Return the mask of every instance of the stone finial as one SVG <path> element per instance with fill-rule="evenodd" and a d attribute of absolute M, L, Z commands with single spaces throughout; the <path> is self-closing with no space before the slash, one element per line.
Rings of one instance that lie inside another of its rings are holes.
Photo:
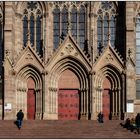
<path fill-rule="evenodd" d="M 67 24 L 68 26 L 67 25 L 68 31 L 69 34 L 71 29 L 71 24 L 69 20 Z"/>
<path fill-rule="evenodd" d="M 108 45 L 111 46 L 110 39 L 111 41 L 111 37 L 110 30 L 107 35 L 107 37 Z"/>
<path fill-rule="evenodd" d="M 128 57 L 130 57 L 132 53 L 132 51 L 129 47 L 128 52 Z"/>
<path fill-rule="evenodd" d="M 27 42 L 26 46 L 30 46 L 31 44 L 30 39 L 31 35 L 29 29 L 26 35 L 27 35 Z"/>

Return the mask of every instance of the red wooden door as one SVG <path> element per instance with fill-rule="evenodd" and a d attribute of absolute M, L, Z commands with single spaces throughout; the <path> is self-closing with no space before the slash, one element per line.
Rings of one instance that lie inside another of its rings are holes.
<path fill-rule="evenodd" d="M 28 89 L 27 98 L 27 118 L 31 120 L 34 120 L 35 118 L 35 98 L 34 89 Z"/>
<path fill-rule="evenodd" d="M 61 120 L 78 120 L 79 108 L 79 97 L 78 90 L 59 90 L 58 97 L 58 119 Z"/>
<path fill-rule="evenodd" d="M 110 100 L 109 89 L 105 89 L 103 93 L 103 108 L 104 120 L 109 120 L 110 110 Z"/>

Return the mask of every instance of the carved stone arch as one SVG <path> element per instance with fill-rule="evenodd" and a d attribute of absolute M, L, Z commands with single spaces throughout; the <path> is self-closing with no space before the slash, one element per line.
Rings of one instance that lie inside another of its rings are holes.
<path fill-rule="evenodd" d="M 63 71 L 67 69 L 70 69 L 75 73 L 79 80 L 80 84 L 80 89 L 84 89 L 86 86 L 86 80 L 85 82 L 86 79 L 82 76 L 82 72 L 80 71 L 79 70 L 79 66 L 78 68 L 73 66 L 76 66 L 73 64 L 68 64 L 66 63 L 63 68 L 60 69 L 56 78 L 58 80 L 62 72 Z"/>
<path fill-rule="evenodd" d="M 25 115 L 25 119 L 28 119 L 27 115 L 28 111 L 27 102 L 28 96 L 27 96 L 30 92 L 30 91 L 34 92 L 34 96 L 35 100 L 34 98 L 35 103 L 34 107 L 35 113 L 34 111 L 35 115 L 34 113 L 35 117 L 35 119 L 41 119 L 42 117 L 42 112 L 43 114 L 42 110 L 43 106 L 42 108 L 42 100 L 43 102 L 42 96 L 43 92 L 42 94 L 43 82 L 42 77 L 40 72 L 39 71 L 39 70 L 34 67 L 30 65 L 28 65 L 26 66 L 21 68 L 17 74 L 16 79 L 18 79 L 17 88 L 19 87 L 19 83 L 23 83 L 23 86 L 24 88 L 17 89 L 16 100 L 17 98 L 17 110 L 22 107 L 23 111 L 24 109 Z M 32 85 L 30 86 L 33 86 L 32 89 L 28 89 L 28 81 L 31 77 L 32 81 L 31 79 L 31 85 L 33 82 L 34 86 Z"/>
<path fill-rule="evenodd" d="M 80 80 L 82 83 L 81 84 L 81 88 L 85 88 L 86 87 L 86 83 L 85 79 L 82 79 L 87 76 L 86 71 L 87 71 L 86 68 L 80 66 L 77 61 L 79 60 L 75 59 L 74 60 L 71 56 L 71 58 L 64 58 L 64 59 L 59 61 L 55 66 L 54 70 L 53 71 L 59 75 L 60 75 L 62 70 L 68 68 L 68 67 L 74 70 L 76 70 L 74 71 L 78 74 L 76 75 L 79 75 Z M 75 61 L 78 63 L 73 62 Z M 57 81 L 56 84 L 54 85 L 57 85 Z M 80 61 L 79 63 L 81 63 Z"/>
<path fill-rule="evenodd" d="M 27 2 L 20 1 L 22 2 L 17 2 L 16 9 L 17 9 L 16 12 L 20 14 L 23 14 L 24 9 L 27 9 Z M 47 7 L 45 2 L 38 2 L 40 9 L 41 10 L 43 14 L 45 14 L 47 10 Z"/>
<path fill-rule="evenodd" d="M 102 68 L 102 71 L 105 71 L 105 75 L 106 73 L 110 74 L 113 78 L 114 77 L 113 80 L 114 78 L 114 81 L 117 85 L 119 88 L 121 85 L 120 79 L 121 81 L 120 77 L 121 79 L 120 72 L 118 69 L 111 65 L 107 65 L 109 66 L 104 66 L 106 67 Z M 113 88 L 115 88 L 114 86 Z"/>
<path fill-rule="evenodd" d="M 100 1 L 98 2 L 94 2 L 94 9 L 93 7 L 94 13 L 98 13 L 97 12 L 100 6 L 101 2 Z"/>
<path fill-rule="evenodd" d="M 59 9 L 60 11 L 64 8 L 62 7 L 61 6 L 57 4 L 51 4 L 53 3 L 49 4 L 51 3 L 48 4 L 53 12 L 55 9 Z"/>
<path fill-rule="evenodd" d="M 79 62 L 73 58 L 71 57 L 66 57 L 56 63 L 52 69 L 49 75 L 49 80 L 48 78 L 49 84 L 48 82 L 49 90 L 48 96 L 51 103 L 52 102 L 55 104 L 47 105 L 50 107 L 48 111 L 52 114 L 54 113 L 54 114 L 58 113 L 57 110 L 54 109 L 57 108 L 58 103 L 57 99 L 58 99 L 57 97 L 59 89 L 58 88 L 58 82 L 61 75 L 63 71 L 67 70 L 68 69 L 75 73 L 75 74 L 79 80 L 80 86 L 80 88 L 78 89 L 80 93 L 79 93 L 81 98 L 80 101 L 80 109 L 81 109 L 79 113 L 81 119 L 83 116 L 87 119 L 88 119 L 89 111 L 89 105 L 88 103 L 90 95 L 89 94 L 89 77 L 87 69 Z M 51 110 L 55 110 L 53 111 L 51 113 Z M 55 98 L 53 97 L 51 96 L 55 96 Z M 56 116 L 55 116 L 56 118 L 58 117 Z M 55 90 L 52 90 L 53 89 Z"/>
<path fill-rule="evenodd" d="M 80 82 L 79 75 L 76 75 L 78 74 L 74 71 L 75 70 L 70 67 L 66 67 L 66 68 L 62 70 L 60 74 L 58 74 L 59 76 L 58 77 L 58 81 L 61 81 L 59 82 L 58 83 L 58 88 L 76 88 L 80 89 Z M 67 79 L 67 81 L 64 80 Z M 64 83 L 67 82 L 67 84 Z M 70 77 L 70 81 L 69 79 Z"/>
<path fill-rule="evenodd" d="M 109 20 L 110 14 L 110 13 L 108 11 L 104 13 L 104 17 L 105 15 Z"/>
<path fill-rule="evenodd" d="M 76 4 L 72 4 L 71 6 L 70 4 L 70 11 L 73 11 L 71 10 L 76 9 L 78 12 L 77 8 L 78 9 L 77 5 Z"/>
<path fill-rule="evenodd" d="M 101 6 L 102 3 L 101 2 L 97 2 L 96 4 L 96 1 L 94 6 L 97 8 L 95 8 L 95 12 L 98 16 L 98 11 L 101 10 L 102 10 L 102 13 L 104 11 L 103 8 Z M 108 12 L 111 16 L 112 13 L 112 9 L 114 11 L 115 10 L 117 14 L 117 6 L 116 2 L 111 1 L 113 2 L 111 2 L 113 5 L 110 9 L 105 11 L 105 12 Z"/>
<path fill-rule="evenodd" d="M 43 16 L 44 14 L 45 16 L 48 11 L 48 3 L 47 3 L 44 1 L 40 2 L 42 1 L 37 2 L 39 3 L 42 11 Z"/>
<path fill-rule="evenodd" d="M 109 90 L 107 94 L 109 94 L 108 100 L 110 105 L 109 109 L 110 114 L 108 114 L 108 119 L 112 119 L 115 118 L 120 119 L 122 114 L 121 113 L 121 109 L 124 104 L 125 100 L 124 97 L 124 93 L 122 92 L 123 88 L 121 83 L 122 83 L 121 73 L 116 68 L 111 65 L 109 65 L 102 67 L 97 73 L 97 75 L 95 77 L 95 82 L 94 80 L 95 86 L 95 102 L 98 103 L 99 101 L 101 108 L 95 108 L 96 112 L 99 112 L 104 109 L 103 107 L 105 106 L 103 100 L 104 91 L 106 95 L 106 90 L 104 86 L 104 80 L 107 78 L 109 80 L 110 84 L 111 85 Z M 100 100 L 99 98 L 100 96 Z M 112 118 L 109 118 L 110 117 Z"/>

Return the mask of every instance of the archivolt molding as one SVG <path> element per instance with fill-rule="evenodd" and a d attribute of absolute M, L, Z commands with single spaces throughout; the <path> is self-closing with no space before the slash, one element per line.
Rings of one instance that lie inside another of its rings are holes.
<path fill-rule="evenodd" d="M 118 88 L 119 90 L 121 87 L 121 75 L 116 69 L 109 66 L 105 66 L 107 67 L 102 68 L 95 76 L 94 82 L 96 86 L 97 87 L 101 87 L 103 90 L 103 82 L 105 77 L 106 77 L 110 80 L 111 84 L 112 87 L 110 88 L 114 89 Z"/>
<path fill-rule="evenodd" d="M 67 69 L 69 69 L 73 71 L 77 76 L 79 80 L 81 87 L 79 88 L 83 89 L 87 88 L 88 84 L 88 82 L 87 73 L 88 73 L 83 66 L 73 59 L 69 58 L 64 58 L 66 59 L 61 60 L 57 63 L 56 64 L 53 68 L 49 75 L 50 83 L 49 83 L 51 87 L 56 87 L 57 89 L 58 83 L 59 77 L 60 77 L 62 72 Z"/>
<path fill-rule="evenodd" d="M 42 89 L 42 80 L 41 75 L 37 69 L 31 66 L 27 66 L 23 68 L 17 73 L 17 79 L 20 79 L 20 81 L 25 81 L 23 82 L 27 83 L 27 79 L 30 77 L 34 80 L 35 84 L 35 88 L 36 90 L 41 89 Z"/>

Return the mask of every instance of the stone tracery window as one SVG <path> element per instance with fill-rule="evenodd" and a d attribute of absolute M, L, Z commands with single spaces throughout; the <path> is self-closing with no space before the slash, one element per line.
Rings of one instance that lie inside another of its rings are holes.
<path fill-rule="evenodd" d="M 56 6 L 53 11 L 53 29 L 54 45 L 54 49 L 56 49 L 61 41 L 66 37 L 69 31 L 70 31 L 71 34 L 75 41 L 80 47 L 80 48 L 84 49 L 84 45 L 86 38 L 86 9 L 85 5 L 78 2 L 79 3 L 65 2 L 56 2 Z M 72 5 L 70 9 L 69 3 L 73 4 L 73 7 Z M 61 4 L 61 9 L 60 7 Z"/>
<path fill-rule="evenodd" d="M 27 41 L 27 34 L 29 31 L 30 35 L 30 39 L 32 47 L 34 47 L 39 54 L 42 55 L 43 55 L 42 44 L 42 38 L 41 34 L 42 35 L 41 31 L 42 25 L 42 13 L 40 9 L 38 2 L 32 1 L 27 3 L 27 7 L 28 8 L 24 9 L 23 20 L 23 43 L 25 48 Z"/>
<path fill-rule="evenodd" d="M 111 46 L 114 47 L 115 47 L 115 43 L 116 27 L 116 17 L 115 19 L 117 12 L 116 14 L 116 9 L 113 3 L 114 2 L 108 2 L 102 1 L 99 10 L 97 12 L 98 16 L 97 23 L 97 40 L 98 48 L 99 50 L 103 48 L 103 47 L 107 45 L 107 41 L 109 40 L 110 37 Z"/>

